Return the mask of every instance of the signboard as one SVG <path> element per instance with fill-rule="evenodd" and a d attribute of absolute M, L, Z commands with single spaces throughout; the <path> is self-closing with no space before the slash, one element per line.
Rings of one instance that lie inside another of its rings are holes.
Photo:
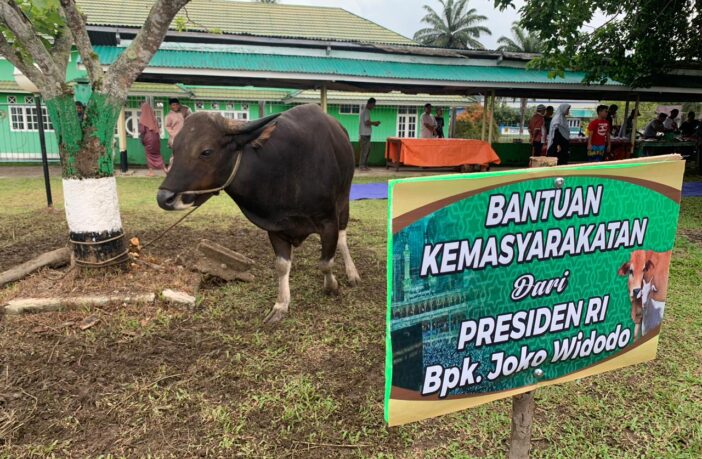
<path fill-rule="evenodd" d="M 541 386 L 565 382 L 655 358 L 659 330 L 665 307 L 670 256 L 676 233 L 684 163 L 677 155 L 653 159 L 616 162 L 598 165 L 514 170 L 508 172 L 430 177 L 390 181 L 389 193 L 388 293 L 385 418 L 392 426 L 452 412 L 532 390 Z"/>

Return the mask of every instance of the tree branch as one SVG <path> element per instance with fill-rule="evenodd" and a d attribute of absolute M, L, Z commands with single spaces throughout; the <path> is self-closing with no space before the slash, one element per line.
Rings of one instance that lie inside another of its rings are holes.
<path fill-rule="evenodd" d="M 104 92 L 121 99 L 126 98 L 128 89 L 148 64 L 158 49 L 164 38 L 171 22 L 180 9 L 191 0 L 157 0 L 153 6 L 144 24 L 135 38 L 129 46 L 110 67 L 107 72 Z"/>
<path fill-rule="evenodd" d="M 73 39 L 71 31 L 67 23 L 65 24 L 56 38 L 51 49 L 51 53 L 54 57 L 54 60 L 59 67 L 62 74 L 65 74 L 70 56 Z"/>
<path fill-rule="evenodd" d="M 16 38 L 24 47 L 41 70 L 46 80 L 51 86 L 64 84 L 65 75 L 61 74 L 51 55 L 39 38 L 31 23 L 16 5 L 14 1 L 0 0 L 0 16 L 5 24 L 14 34 Z"/>
<path fill-rule="evenodd" d="M 1 32 L 0 34 L 0 54 L 4 56 L 12 65 L 18 69 L 38 87 L 44 87 L 46 82 L 43 74 L 35 67 L 31 64 L 26 64 L 17 54 L 14 48 L 7 40 Z M 5 23 L 1 19 L 0 23 Z"/>
<path fill-rule="evenodd" d="M 66 22 L 70 29 L 77 48 L 81 56 L 83 64 L 86 68 L 89 78 L 93 86 L 99 89 L 102 84 L 104 73 L 98 57 L 94 51 L 88 34 L 83 16 L 77 8 L 74 0 L 60 0 L 61 6 L 66 18 Z"/>

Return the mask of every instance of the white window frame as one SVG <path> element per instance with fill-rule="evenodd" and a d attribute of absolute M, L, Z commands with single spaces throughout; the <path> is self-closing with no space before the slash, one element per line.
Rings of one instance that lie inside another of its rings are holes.
<path fill-rule="evenodd" d="M 127 136 L 135 139 L 139 138 L 138 120 L 140 113 L 140 108 L 124 108 L 125 116 L 125 126 L 124 126 Z M 153 110 L 159 124 L 160 130 L 160 137 L 165 139 L 165 121 L 162 108 L 154 108 Z M 133 128 L 131 133 L 129 127 L 131 122 L 133 122 Z M 118 131 L 116 128 L 115 135 L 118 135 Z"/>
<path fill-rule="evenodd" d="M 250 117 L 249 110 L 247 109 L 245 110 L 203 110 L 206 112 L 219 114 L 228 119 L 245 121 L 249 121 Z"/>
<path fill-rule="evenodd" d="M 13 132 L 38 132 L 38 123 L 35 129 L 29 128 L 30 124 L 34 124 L 34 114 L 36 111 L 36 106 L 32 105 L 18 104 L 9 104 L 9 112 L 10 130 Z M 46 107 L 42 105 L 41 110 L 41 120 L 44 126 L 44 131 L 49 132 L 53 132 L 53 126 L 49 117 Z M 13 113 L 13 110 L 20 110 L 21 122 L 22 128 L 16 128 L 13 118 L 18 113 Z"/>
<path fill-rule="evenodd" d="M 340 104 L 339 107 L 339 114 L 342 115 L 354 115 L 358 116 L 360 114 L 361 110 L 361 105 L 359 104 Z M 343 110 L 346 108 L 348 110 Z"/>
<path fill-rule="evenodd" d="M 418 127 L 419 119 L 417 107 L 399 106 L 397 112 L 396 129 L 397 137 L 404 138 L 417 138 L 419 131 Z M 409 127 L 410 122 L 414 120 L 414 135 L 410 136 L 411 131 Z M 400 129 L 402 125 L 405 125 L 404 129 Z"/>

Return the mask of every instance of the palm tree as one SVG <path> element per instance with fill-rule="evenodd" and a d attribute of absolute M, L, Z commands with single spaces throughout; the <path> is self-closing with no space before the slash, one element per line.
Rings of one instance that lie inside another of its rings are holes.
<path fill-rule="evenodd" d="M 542 43 L 538 35 L 529 32 L 519 26 L 518 22 L 514 22 L 511 29 L 513 38 L 503 36 L 498 39 L 497 43 L 499 44 L 498 51 L 520 53 L 540 53 L 543 47 Z M 521 98 L 520 103 L 521 120 L 520 127 L 520 135 L 522 135 L 526 114 L 527 102 L 527 98 Z"/>
<path fill-rule="evenodd" d="M 443 8 L 441 15 L 428 5 L 422 6 L 428 13 L 422 18 L 422 22 L 430 26 L 419 30 L 415 33 L 414 38 L 417 42 L 427 45 L 449 48 L 464 48 L 485 49 L 484 45 L 479 40 L 481 34 L 491 35 L 491 31 L 480 23 L 488 20 L 486 16 L 476 14 L 476 9 L 472 8 L 468 9 L 468 0 L 439 0 Z"/>
<path fill-rule="evenodd" d="M 542 43 L 538 35 L 529 32 L 519 26 L 518 22 L 514 22 L 511 29 L 513 38 L 503 36 L 498 39 L 497 43 L 500 45 L 496 50 L 501 51 L 520 53 L 540 53 L 543 47 Z"/>

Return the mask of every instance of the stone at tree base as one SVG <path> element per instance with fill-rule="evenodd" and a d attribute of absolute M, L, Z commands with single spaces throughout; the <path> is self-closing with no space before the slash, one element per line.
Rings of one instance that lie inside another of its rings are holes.
<path fill-rule="evenodd" d="M 171 289 L 165 289 L 162 293 L 163 298 L 171 302 L 188 305 L 189 306 L 194 306 L 196 301 L 195 297 L 185 292 L 181 291 L 175 291 Z"/>
<path fill-rule="evenodd" d="M 254 261 L 239 253 L 215 243 L 204 239 L 198 244 L 198 250 L 207 257 L 217 261 L 236 271 L 243 272 L 249 271 L 254 264 Z"/>
<path fill-rule="evenodd" d="M 215 260 L 206 256 L 204 256 L 197 259 L 193 265 L 194 269 L 202 273 L 217 277 L 227 281 L 242 280 L 240 281 L 250 282 L 254 280 L 254 277 L 251 273 L 239 271 L 230 267 L 226 264 Z"/>

